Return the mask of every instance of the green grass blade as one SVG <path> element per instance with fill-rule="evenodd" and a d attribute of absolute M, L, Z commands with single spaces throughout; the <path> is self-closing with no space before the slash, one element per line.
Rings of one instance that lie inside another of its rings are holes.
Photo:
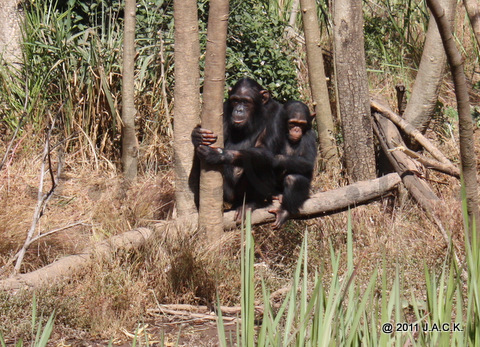
<path fill-rule="evenodd" d="M 4 339 L 3 334 L 4 333 L 0 332 L 0 343 L 1 347 L 6 347 L 6 344 Z"/>
<path fill-rule="evenodd" d="M 41 337 L 39 341 L 35 346 L 38 347 L 46 347 L 50 338 L 52 331 L 53 331 L 54 321 L 55 312 L 53 312 L 50 316 L 43 330 Z"/>
<path fill-rule="evenodd" d="M 253 238 L 251 230 L 251 211 L 247 211 L 245 221 L 245 250 L 243 253 L 244 257 L 242 260 L 242 317 L 241 335 L 243 346 L 253 346 L 254 342 L 254 265 L 254 251 Z"/>
<path fill-rule="evenodd" d="M 300 276 L 302 268 L 302 264 L 303 256 L 305 250 L 303 243 L 299 255 L 296 270 L 294 276 L 294 280 L 291 289 L 289 293 L 289 301 L 287 315 L 285 325 L 285 330 L 283 342 L 283 346 L 288 346 L 288 341 L 289 341 L 296 313 L 296 301 L 298 288 L 300 280 Z"/>
<path fill-rule="evenodd" d="M 217 329 L 220 347 L 227 347 L 225 332 L 225 330 L 221 308 L 220 301 L 219 297 L 217 292 Z"/>
<path fill-rule="evenodd" d="M 34 293 L 33 297 L 32 308 L 31 330 L 32 338 L 34 334 L 34 330 L 35 328 L 36 323 L 37 305 L 36 296 Z"/>
<path fill-rule="evenodd" d="M 354 338 L 358 336 L 357 329 L 359 325 L 361 319 L 364 314 L 366 307 L 367 302 L 370 296 L 370 294 L 373 290 L 375 283 L 376 283 L 377 273 L 375 272 L 373 276 L 371 276 L 369 284 L 367 288 L 361 301 L 359 306 L 356 306 L 356 313 L 352 324 L 350 328 L 350 335 L 347 341 L 347 346 L 351 346 Z"/>

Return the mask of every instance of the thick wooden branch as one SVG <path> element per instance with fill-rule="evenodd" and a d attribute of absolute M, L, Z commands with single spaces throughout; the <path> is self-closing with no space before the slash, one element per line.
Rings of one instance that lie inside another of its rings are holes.
<path fill-rule="evenodd" d="M 441 201 L 432 190 L 428 184 L 417 175 L 417 171 L 414 168 L 418 165 L 417 162 L 402 151 L 394 150 L 398 145 L 405 146 L 398 130 L 393 122 L 377 113 L 373 114 L 374 120 L 373 125 L 374 131 L 386 156 L 394 168 L 401 177 L 403 183 L 416 202 L 424 209 L 427 214 L 436 224 L 447 245 L 450 245 L 451 239 L 442 224 L 441 220 L 438 218 L 436 210 L 443 208 Z M 453 251 L 454 255 L 458 264 L 461 264 L 454 248 Z M 462 276 L 466 279 L 466 272 L 462 270 Z"/>
<path fill-rule="evenodd" d="M 396 145 L 405 146 L 400 134 L 394 123 L 377 113 L 374 113 L 374 131 L 378 139 L 383 150 L 394 169 L 402 178 L 403 183 L 414 198 L 424 209 L 430 212 L 433 211 L 435 202 L 439 201 L 439 199 L 426 183 L 419 177 L 423 172 L 423 168 L 414 160 L 401 151 L 395 151 Z"/>
<path fill-rule="evenodd" d="M 460 179 L 460 170 L 457 168 L 440 162 L 434 159 L 429 158 L 421 154 L 411 150 L 405 146 L 397 145 L 393 140 L 392 142 L 397 147 L 393 150 L 397 150 L 401 151 L 410 157 L 416 160 L 422 164 L 426 167 L 455 177 Z"/>
<path fill-rule="evenodd" d="M 436 159 L 452 168 L 452 170 L 459 170 L 451 162 L 451 161 L 442 154 L 422 133 L 402 118 L 396 114 L 390 109 L 379 101 L 372 98 L 371 101 L 371 106 L 374 111 L 379 112 L 383 116 L 387 118 L 400 128 L 403 131 L 417 141 L 421 145 Z"/>

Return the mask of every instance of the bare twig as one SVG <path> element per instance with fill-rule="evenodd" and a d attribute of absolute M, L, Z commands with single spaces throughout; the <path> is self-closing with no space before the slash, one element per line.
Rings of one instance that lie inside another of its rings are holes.
<path fill-rule="evenodd" d="M 29 230 L 24 244 L 17 254 L 18 254 L 17 260 L 13 271 L 18 274 L 27 249 L 31 243 L 39 220 L 43 214 L 46 205 L 50 199 L 57 185 L 52 168 L 50 154 L 50 142 L 51 134 L 54 128 L 56 118 L 54 118 L 48 131 L 42 156 L 42 162 L 39 183 L 37 204 L 35 209 L 31 226 Z M 49 165 L 49 169 L 52 181 L 52 188 L 44 195 L 43 190 L 45 177 L 45 167 L 48 160 Z M 61 169 L 61 160 L 59 160 L 58 169 Z"/>
<path fill-rule="evenodd" d="M 81 221 L 64 226 L 53 230 L 51 230 L 42 234 L 40 234 L 30 240 L 30 244 L 29 245 L 39 240 L 40 239 L 58 232 L 74 227 L 80 225 L 91 225 L 86 223 L 88 221 L 86 220 L 82 221 Z"/>
<path fill-rule="evenodd" d="M 160 314 L 169 315 L 180 316 L 188 318 L 198 318 L 206 320 L 217 320 L 217 315 L 212 312 L 207 306 L 199 306 L 179 304 L 175 304 L 173 305 L 158 305 L 158 308 L 147 310 L 152 314 Z M 237 306 L 233 307 L 224 306 L 220 306 L 220 310 L 222 311 L 223 315 L 237 315 L 241 313 L 241 307 Z M 263 313 L 264 307 L 263 305 L 255 305 L 255 311 L 260 314 Z M 237 319 L 234 317 L 224 317 L 224 320 L 232 321 Z"/>
<path fill-rule="evenodd" d="M 78 225 L 89 225 L 91 224 L 86 224 L 87 220 L 84 220 L 55 229 L 42 234 L 37 235 L 37 236 L 32 238 L 26 246 L 27 248 L 32 244 L 39 240 L 40 239 L 58 232 L 74 227 Z M 0 270 L 0 274 L 5 273 L 11 264 L 17 260 L 21 252 L 21 250 L 20 250 L 4 264 Z"/>
<path fill-rule="evenodd" d="M 208 314 L 196 313 L 187 311 L 183 311 L 173 310 L 162 308 L 149 310 L 148 309 L 149 313 L 153 313 L 167 315 L 179 316 L 187 318 L 194 318 L 203 320 L 207 320 L 216 321 L 218 318 L 216 314 L 212 315 Z M 237 319 L 238 318 L 232 317 L 223 317 L 224 320 L 229 321 L 233 321 Z"/>
<path fill-rule="evenodd" d="M 396 146 L 393 150 L 399 150 L 403 152 L 410 157 L 417 160 L 426 167 L 455 177 L 460 179 L 460 172 L 458 168 L 450 166 L 433 159 L 427 157 L 421 154 L 411 150 L 405 146 L 399 145 L 392 139 L 392 143 Z"/>
<path fill-rule="evenodd" d="M 206 314 L 211 313 L 211 309 L 207 306 L 203 305 L 176 304 L 159 304 L 158 309 L 154 309 L 153 312 L 161 312 L 165 310 L 175 311 L 179 311 L 193 313 L 202 313 Z M 241 313 L 241 306 L 219 306 L 223 314 L 236 315 Z M 258 312 L 262 312 L 265 306 L 261 305 L 255 305 L 255 310 Z"/>

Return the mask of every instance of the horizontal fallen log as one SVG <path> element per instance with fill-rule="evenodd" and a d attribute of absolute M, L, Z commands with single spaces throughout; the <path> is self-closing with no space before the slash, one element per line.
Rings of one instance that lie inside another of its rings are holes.
<path fill-rule="evenodd" d="M 151 228 L 138 228 L 121 234 L 88 248 L 81 253 L 64 257 L 44 267 L 26 274 L 22 274 L 0 281 L 0 290 L 16 290 L 24 288 L 32 288 L 64 278 L 87 266 L 95 255 L 102 256 L 120 249 L 130 250 L 142 246 L 154 232 Z M 299 214 L 292 218 L 303 219 L 315 217 L 344 210 L 348 208 L 357 206 L 379 198 L 397 186 L 402 181 L 398 173 L 392 173 L 373 180 L 359 182 L 333 190 L 317 193 L 305 202 Z M 197 215 L 193 214 L 185 217 L 159 223 L 155 228 L 157 232 L 165 231 L 172 224 L 196 226 Z M 271 207 L 254 210 L 252 214 L 252 224 L 260 224 L 274 221 L 275 216 L 268 211 Z M 234 211 L 224 213 L 224 228 L 235 228 Z"/>
<path fill-rule="evenodd" d="M 366 203 L 379 198 L 397 186 L 402 181 L 397 173 L 392 173 L 376 179 L 367 181 L 362 181 L 336 189 L 314 194 L 305 202 L 298 215 L 291 217 L 294 219 L 307 219 L 341 211 Z M 261 209 L 257 209 L 252 212 L 251 220 L 254 225 L 267 223 L 275 221 L 275 216 L 268 211 L 272 206 Z M 229 229 L 236 227 L 234 219 L 235 211 L 229 211 L 224 214 L 224 228 Z"/>
<path fill-rule="evenodd" d="M 45 284 L 54 282 L 70 276 L 88 265 L 92 259 L 94 255 L 104 256 L 119 249 L 129 250 L 140 247 L 152 234 L 152 230 L 145 228 L 138 228 L 112 237 L 106 240 L 85 249 L 82 253 L 66 256 L 42 268 L 28 273 L 15 275 L 0 282 L 0 290 L 14 290 L 34 288 Z"/>

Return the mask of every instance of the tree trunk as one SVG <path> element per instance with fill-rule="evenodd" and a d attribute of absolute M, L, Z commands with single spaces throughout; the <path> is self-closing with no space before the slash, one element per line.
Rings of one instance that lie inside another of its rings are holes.
<path fill-rule="evenodd" d="M 136 0 L 125 0 L 125 21 L 124 36 L 123 59 L 122 110 L 122 163 L 124 176 L 127 181 L 132 181 L 137 176 L 138 147 L 138 143 L 135 130 L 135 117 L 136 113 L 134 101 L 134 71 L 135 49 L 135 24 Z"/>
<path fill-rule="evenodd" d="M 296 20 L 297 18 L 300 1 L 301 0 L 293 0 L 291 7 L 291 10 L 288 25 L 286 28 L 286 33 L 288 38 L 292 39 L 296 37 L 298 35 L 296 30 L 295 27 Z"/>
<path fill-rule="evenodd" d="M 418 72 L 413 87 L 410 99 L 405 110 L 405 119 L 416 128 L 423 133 L 425 133 L 435 109 L 438 97 L 438 92 L 445 72 L 446 60 L 445 51 L 443 47 L 441 39 L 436 22 L 432 17 L 429 22 L 424 48 Z M 449 29 L 453 26 L 453 22 L 456 0 L 440 0 L 442 6 L 446 9 L 450 23 Z"/>
<path fill-rule="evenodd" d="M 223 104 L 225 81 L 226 40 L 229 6 L 228 0 L 211 0 L 210 5 L 207 32 L 207 42 L 205 64 L 205 78 L 203 98 L 204 102 L 202 113 L 202 127 L 212 130 L 218 137 L 216 146 L 223 147 Z M 200 182 L 199 226 L 206 231 L 209 240 L 217 240 L 223 232 L 223 177 L 218 167 L 212 167 L 202 162 Z"/>
<path fill-rule="evenodd" d="M 294 29 L 298 13 L 299 3 L 300 5 L 300 0 L 293 0 L 292 5 L 289 21 L 289 27 Z"/>
<path fill-rule="evenodd" d="M 23 8 L 21 7 L 22 1 L 18 0 L 0 0 L 0 59 L 3 55 L 3 60 L 8 64 L 19 64 L 23 62 L 22 51 L 22 33 L 21 28 L 24 17 Z"/>
<path fill-rule="evenodd" d="M 372 120 L 370 114 L 370 105 L 364 47 L 362 0 L 335 0 L 333 9 L 334 23 L 333 27 L 334 39 L 334 54 L 338 104 L 342 122 L 346 170 L 349 178 L 354 181 L 365 180 L 375 178 L 375 157 L 372 126 Z"/>
<path fill-rule="evenodd" d="M 480 11 L 477 0 L 463 0 L 464 5 L 470 21 L 473 31 L 478 47 L 480 47 Z"/>
<path fill-rule="evenodd" d="M 437 23 L 451 70 L 455 88 L 459 121 L 460 154 L 462 171 L 466 193 L 467 207 L 470 223 L 470 229 L 473 230 L 473 219 L 475 219 L 477 239 L 480 243 L 480 220 L 478 202 L 477 171 L 477 161 L 475 153 L 473 134 L 473 122 L 470 110 L 470 106 L 469 97 L 466 80 L 463 68 L 463 59 L 456 46 L 448 20 L 448 18 L 440 3 L 434 0 L 427 0 L 427 4 L 431 11 Z"/>
<path fill-rule="evenodd" d="M 317 16 L 315 0 L 300 0 L 306 45 L 309 80 L 315 108 L 317 127 L 321 154 L 324 166 L 340 167 L 335 140 L 334 124 L 330 104 L 328 89 L 326 79 L 322 50 L 320 43 L 320 33 Z"/>
<path fill-rule="evenodd" d="M 190 137 L 193 127 L 199 123 L 200 108 L 199 79 L 200 75 L 199 66 L 200 51 L 198 25 L 197 4 L 196 0 L 174 0 L 175 37 L 175 66 L 174 115 L 174 123 L 175 177 L 175 186 L 176 206 L 178 217 L 196 212 L 196 208 L 194 200 L 194 194 L 189 187 L 188 177 L 192 167 L 194 149 Z"/>

